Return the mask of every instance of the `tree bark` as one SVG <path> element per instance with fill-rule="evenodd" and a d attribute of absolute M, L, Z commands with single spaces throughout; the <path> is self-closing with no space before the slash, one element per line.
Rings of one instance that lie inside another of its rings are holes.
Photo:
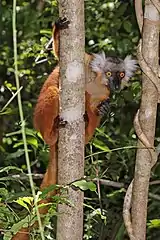
<path fill-rule="evenodd" d="M 150 175 L 152 164 L 152 160 L 150 152 L 148 149 L 138 149 L 136 159 L 135 172 L 133 188 L 132 203 L 132 207 L 131 216 L 132 220 L 133 234 L 136 240 L 142 240 L 146 239 L 146 223 L 147 213 L 148 191 Z M 157 75 L 158 73 L 158 66 L 159 44 L 159 13 L 150 0 L 146 0 L 145 3 L 144 22 L 142 36 L 142 53 L 144 58 L 147 63 Z M 142 96 L 140 108 L 139 119 L 140 124 L 142 130 L 146 137 L 149 141 L 151 146 L 154 146 L 154 142 L 156 119 L 157 107 L 158 95 L 157 90 L 155 86 L 149 78 L 143 72 L 142 81 Z M 145 147 L 139 139 L 138 147 Z"/>
<path fill-rule="evenodd" d="M 66 17 L 70 21 L 69 28 L 61 31 L 60 34 L 60 71 L 61 87 L 62 91 L 60 93 L 60 117 L 67 121 L 65 128 L 60 128 L 59 134 L 58 155 L 58 184 L 62 185 L 66 185 L 84 176 L 84 136 L 85 128 L 84 123 L 85 101 L 85 80 L 84 57 L 85 36 L 84 33 L 84 0 L 59 0 L 59 9 L 60 17 L 62 18 Z M 83 236 L 83 192 L 79 190 L 75 190 L 69 186 L 67 194 L 67 198 L 72 205 L 60 204 L 58 207 L 57 234 L 57 240 L 82 240 Z"/>

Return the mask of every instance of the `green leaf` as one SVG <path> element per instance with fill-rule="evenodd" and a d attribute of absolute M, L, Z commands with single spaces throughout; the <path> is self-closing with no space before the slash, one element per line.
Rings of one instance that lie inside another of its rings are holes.
<path fill-rule="evenodd" d="M 16 148 L 21 146 L 24 145 L 23 141 L 19 141 L 19 142 L 13 145 L 13 148 Z M 22 149 L 21 149 L 21 150 L 25 151 Z"/>
<path fill-rule="evenodd" d="M 8 231 L 9 232 L 4 232 L 3 240 L 11 240 L 13 235 L 12 234 L 12 233 Z"/>
<path fill-rule="evenodd" d="M 43 140 L 43 138 L 40 132 L 37 132 L 37 136 L 42 140 Z"/>
<path fill-rule="evenodd" d="M 7 197 L 8 193 L 8 190 L 4 188 L 0 188 L 0 196 Z"/>
<path fill-rule="evenodd" d="M 28 216 L 26 217 L 17 223 L 13 225 L 11 229 L 10 229 L 12 233 L 13 231 L 14 236 L 22 227 L 28 227 L 28 223 L 31 223 L 30 219 L 31 220 L 30 216 Z M 33 222 L 34 224 L 35 219 Z"/>
<path fill-rule="evenodd" d="M 23 155 L 24 154 L 24 150 L 22 149 L 18 149 L 16 152 L 12 153 L 11 153 L 5 158 L 8 160 L 12 159 L 16 159 Z"/>
<path fill-rule="evenodd" d="M 33 205 L 33 201 L 34 201 L 33 197 L 28 197 L 30 196 L 21 198 L 23 201 L 27 203 L 31 206 Z"/>
<path fill-rule="evenodd" d="M 96 138 L 94 138 L 93 143 L 93 145 L 97 148 L 106 152 L 110 152 L 110 150 L 103 142 Z"/>
<path fill-rule="evenodd" d="M 28 205 L 26 204 L 23 198 L 18 198 L 20 199 L 16 200 L 13 201 L 20 205 L 26 209 L 27 209 L 28 212 L 30 212 Z"/>
<path fill-rule="evenodd" d="M 124 91 L 123 94 L 125 100 L 133 102 L 134 99 L 133 94 L 132 92 L 128 91 Z"/>
<path fill-rule="evenodd" d="M 115 16 L 117 20 L 120 16 L 123 16 L 125 11 L 126 11 L 127 7 L 128 7 L 128 3 L 124 3 L 120 5 L 120 8 L 119 6 L 117 13 L 116 11 L 116 16 Z"/>
<path fill-rule="evenodd" d="M 3 112 L 1 111 L 0 110 L 0 115 L 10 115 L 14 113 L 14 110 L 10 108 L 6 108 Z"/>
<path fill-rule="evenodd" d="M 31 137 L 27 137 L 27 143 L 33 146 L 34 147 L 38 148 L 38 142 L 36 138 Z"/>
<path fill-rule="evenodd" d="M 47 194 L 58 189 L 59 188 L 58 185 L 53 184 L 51 185 L 50 186 L 45 188 L 42 192 L 43 193 L 39 196 L 43 199 L 47 197 L 45 196 L 49 195 Z"/>
<path fill-rule="evenodd" d="M 98 132 L 98 133 L 96 133 L 97 136 L 98 134 L 99 133 L 100 133 L 99 136 L 100 135 L 104 136 L 107 140 L 113 143 L 116 141 L 112 140 L 112 139 L 109 135 L 105 133 L 105 131 L 104 127 L 100 127 L 102 128 L 96 128 L 96 132 Z"/>
<path fill-rule="evenodd" d="M 77 181 L 73 183 L 72 184 L 72 185 L 79 188 L 84 191 L 86 190 L 90 190 L 91 191 L 96 192 L 96 186 L 93 182 L 89 181 L 91 182 L 87 182 L 86 180 L 79 180 L 81 181 Z"/>
<path fill-rule="evenodd" d="M 36 131 L 32 129 L 28 128 L 24 129 L 26 130 L 26 135 L 31 135 L 29 136 L 35 137 L 35 135 Z"/>
<path fill-rule="evenodd" d="M 150 222 L 146 225 L 150 228 L 160 228 L 160 219 L 152 219 L 154 220 L 150 220 Z"/>
<path fill-rule="evenodd" d="M 34 137 L 27 137 L 26 141 L 27 139 L 27 144 L 32 145 L 34 147 L 38 148 L 38 142 L 36 138 Z M 20 146 L 24 145 L 23 141 L 19 141 L 18 143 L 14 144 L 14 146 L 12 147 L 16 148 Z"/>
<path fill-rule="evenodd" d="M 51 36 L 52 32 L 51 30 L 43 29 L 41 31 L 40 29 L 40 34 L 44 34 L 45 36 L 45 34 L 49 36 Z"/>
<path fill-rule="evenodd" d="M 130 33 L 132 29 L 132 25 L 131 22 L 127 21 L 124 21 L 123 26 L 126 31 L 126 32 Z"/>
<path fill-rule="evenodd" d="M 51 202 L 49 203 L 42 203 L 38 205 L 38 208 L 43 208 L 44 207 L 53 205 L 53 203 Z"/>

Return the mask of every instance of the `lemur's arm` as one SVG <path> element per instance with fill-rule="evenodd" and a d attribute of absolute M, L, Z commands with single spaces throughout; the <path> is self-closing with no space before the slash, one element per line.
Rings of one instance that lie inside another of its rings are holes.
<path fill-rule="evenodd" d="M 61 19 L 60 17 L 55 23 L 53 26 L 52 34 L 53 42 L 53 50 L 54 54 L 58 60 L 59 58 L 59 47 L 60 43 L 59 45 L 60 34 L 60 30 L 65 29 L 67 29 L 70 22 L 65 18 Z"/>
<path fill-rule="evenodd" d="M 63 18 L 59 18 L 55 23 L 53 26 L 52 34 L 53 42 L 53 50 L 54 54 L 58 60 L 59 58 L 59 47 L 60 43 L 59 45 L 60 34 L 60 30 L 67 29 L 70 22 L 65 18 L 61 19 Z M 85 54 L 85 58 L 87 59 L 90 55 L 86 53 Z"/>

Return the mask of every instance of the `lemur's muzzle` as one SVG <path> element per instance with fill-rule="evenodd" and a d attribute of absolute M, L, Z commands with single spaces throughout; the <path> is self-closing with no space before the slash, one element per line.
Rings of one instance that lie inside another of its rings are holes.
<path fill-rule="evenodd" d="M 108 79 L 109 83 L 109 86 L 110 90 L 114 91 L 115 90 L 119 90 L 121 86 L 121 82 L 120 78 L 116 77 L 118 76 L 112 77 L 112 76 Z"/>

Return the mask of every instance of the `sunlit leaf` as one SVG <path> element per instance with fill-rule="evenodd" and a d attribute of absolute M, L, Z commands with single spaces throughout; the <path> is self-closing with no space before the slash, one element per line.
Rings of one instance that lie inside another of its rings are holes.
<path fill-rule="evenodd" d="M 148 224 L 147 223 L 148 228 L 160 228 L 160 219 L 152 219 L 154 220 L 150 220 Z"/>
<path fill-rule="evenodd" d="M 24 198 L 20 198 L 17 200 L 15 200 L 13 201 L 20 205 L 26 209 L 27 209 L 28 212 L 30 212 L 28 205 L 27 205 L 23 199 Z"/>
<path fill-rule="evenodd" d="M 106 152 L 110 152 L 110 148 L 109 150 L 108 146 L 105 145 L 104 142 L 101 141 L 96 138 L 94 138 L 93 145 L 97 148 Z"/>
<path fill-rule="evenodd" d="M 96 192 L 96 186 L 93 182 L 84 180 L 79 180 L 81 181 L 77 181 L 73 183 L 72 184 L 72 185 L 79 188 L 84 191 L 87 190 L 93 191 Z"/>

